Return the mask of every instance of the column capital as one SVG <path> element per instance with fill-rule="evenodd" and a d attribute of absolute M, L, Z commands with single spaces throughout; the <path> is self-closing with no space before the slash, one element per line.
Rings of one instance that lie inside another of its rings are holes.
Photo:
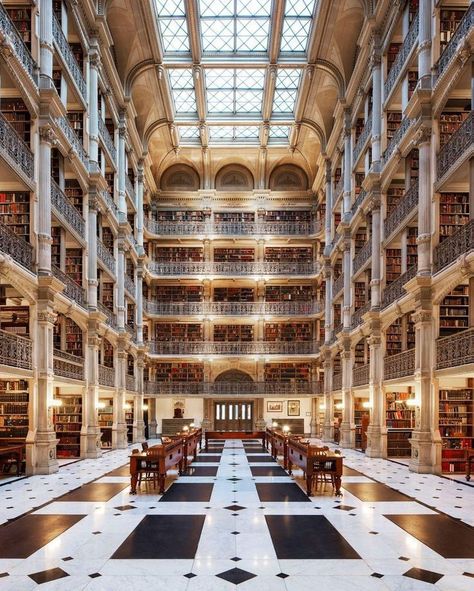
<path fill-rule="evenodd" d="M 421 146 L 425 144 L 430 144 L 432 135 L 432 129 L 431 125 L 422 124 L 417 131 L 414 138 L 414 142 L 415 146 L 419 148 Z"/>
<path fill-rule="evenodd" d="M 54 131 L 49 123 L 39 127 L 40 142 L 49 144 L 53 146 L 57 144 L 57 137 Z"/>

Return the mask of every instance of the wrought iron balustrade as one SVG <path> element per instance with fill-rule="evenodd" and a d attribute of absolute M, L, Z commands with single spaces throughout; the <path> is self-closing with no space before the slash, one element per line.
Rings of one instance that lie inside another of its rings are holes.
<path fill-rule="evenodd" d="M 461 366 L 474 363 L 474 328 L 470 328 L 461 332 L 445 337 L 439 338 L 436 342 L 436 366 L 437 370 Z"/>
<path fill-rule="evenodd" d="M 344 284 L 344 275 L 342 272 L 341 275 L 334 281 L 333 290 L 333 297 L 337 297 L 338 294 L 343 290 Z"/>
<path fill-rule="evenodd" d="M 474 121 L 473 110 L 469 115 L 456 132 L 452 134 L 449 140 L 440 150 L 437 156 L 437 177 L 438 181 L 444 177 L 449 171 L 462 157 L 467 155 L 468 151 L 474 144 Z"/>
<path fill-rule="evenodd" d="M 387 380 L 395 379 L 413 375 L 415 370 L 415 349 L 410 349 L 397 354 L 384 357 L 384 379 Z"/>
<path fill-rule="evenodd" d="M 133 203 L 135 203 L 135 190 L 131 180 L 130 179 L 128 175 L 125 175 L 125 189 Z"/>
<path fill-rule="evenodd" d="M 474 220 L 470 220 L 469 222 L 461 227 L 452 235 L 436 246 L 434 253 L 434 270 L 436 274 L 438 272 L 457 260 L 457 258 L 474 250 Z"/>
<path fill-rule="evenodd" d="M 148 300 L 144 300 L 144 306 L 145 310 L 148 314 L 180 316 L 181 315 L 205 315 L 228 316 L 279 315 L 306 315 L 317 314 L 322 310 L 320 302 L 305 301 L 299 302 L 288 301 L 278 302 L 157 302 Z"/>
<path fill-rule="evenodd" d="M 97 305 L 97 309 L 106 316 L 106 322 L 109 326 L 113 328 L 117 328 L 117 318 L 115 313 L 109 308 L 100 302 L 98 302 Z"/>
<path fill-rule="evenodd" d="M 117 206 L 108 191 L 104 190 L 102 192 L 101 190 L 101 195 L 104 202 L 110 211 L 111 211 L 117 221 L 119 218 L 119 211 Z"/>
<path fill-rule="evenodd" d="M 384 223 L 384 236 L 386 240 L 414 210 L 418 206 L 419 193 L 419 189 L 417 181 L 416 183 L 412 184 L 395 208 L 387 217 Z"/>
<path fill-rule="evenodd" d="M 127 375 L 126 376 L 126 390 L 131 392 L 135 392 L 136 390 L 136 381 L 135 376 Z"/>
<path fill-rule="evenodd" d="M 390 305 L 395 301 L 399 299 L 405 295 L 404 284 L 416 276 L 418 266 L 414 265 L 403 274 L 394 281 L 387 285 L 383 291 L 382 298 L 382 309 L 384 309 Z"/>
<path fill-rule="evenodd" d="M 344 175 L 341 175 L 341 176 L 334 188 L 334 203 L 337 201 L 344 190 Z"/>
<path fill-rule="evenodd" d="M 271 395 L 275 396 L 280 395 L 317 395 L 320 391 L 320 384 L 317 382 L 257 382 L 161 382 L 149 381 L 145 383 L 145 393 L 149 395 L 161 395 L 165 396 L 176 395 L 193 395 L 240 396 L 257 395 L 264 396 Z"/>
<path fill-rule="evenodd" d="M 87 299 L 86 290 L 65 273 L 61 269 L 55 265 L 52 265 L 52 272 L 54 276 L 62 282 L 65 286 L 63 293 L 70 299 L 74 301 L 84 308 L 87 306 Z"/>
<path fill-rule="evenodd" d="M 136 289 L 135 284 L 132 278 L 131 279 L 128 275 L 124 275 L 124 284 L 125 290 L 129 292 L 128 293 L 134 297 L 135 297 L 136 293 Z"/>
<path fill-rule="evenodd" d="M 18 134 L 11 124 L 7 120 L 4 115 L 0 111 L 0 153 L 8 162 L 14 170 L 18 170 L 30 180 L 34 182 L 34 156 L 30 149 Z"/>
<path fill-rule="evenodd" d="M 407 117 L 405 117 L 389 142 L 383 154 L 381 159 L 381 163 L 382 167 L 388 162 L 395 149 L 399 144 L 402 139 L 405 135 L 415 120 L 410 119 Z"/>
<path fill-rule="evenodd" d="M 112 137 L 101 116 L 98 116 L 98 124 L 99 134 L 105 146 L 111 157 L 113 162 L 116 163 L 116 150 L 113 138 Z"/>
<path fill-rule="evenodd" d="M 12 257 L 12 259 L 30 271 L 34 271 L 33 249 L 32 245 L 27 242 L 22 238 L 14 233 L 10 228 L 1 221 L 0 222 L 0 250 Z"/>
<path fill-rule="evenodd" d="M 371 135 L 372 131 L 372 113 L 371 113 L 364 124 L 364 128 L 361 133 L 355 145 L 353 152 L 353 156 L 352 165 L 355 166 L 366 144 L 368 139 Z"/>
<path fill-rule="evenodd" d="M 82 72 L 74 54 L 63 32 L 60 24 L 55 16 L 53 15 L 52 23 L 53 37 L 55 43 L 63 59 L 69 73 L 72 79 L 76 85 L 85 103 L 87 103 L 87 86 Z"/>
<path fill-rule="evenodd" d="M 98 380 L 100 385 L 111 387 L 114 387 L 116 382 L 115 377 L 115 370 L 113 367 L 109 367 L 101 364 L 99 364 L 99 373 Z"/>
<path fill-rule="evenodd" d="M 151 261 L 148 266 L 150 272 L 157 275 L 222 275 L 227 276 L 264 275 L 315 275 L 319 270 L 319 263 L 315 262 L 287 262 L 283 261 L 275 262 L 206 262 L 202 261 L 190 262 L 173 262 Z"/>
<path fill-rule="evenodd" d="M 407 60 L 418 38 L 419 26 L 419 15 L 417 14 L 413 19 L 408 32 L 387 76 L 387 78 L 384 84 L 384 96 L 386 100 L 388 98 L 397 80 L 404 68 Z"/>
<path fill-rule="evenodd" d="M 353 260 L 352 270 L 353 274 L 357 273 L 365 264 L 372 256 L 372 243 L 369 239 L 360 249 L 356 254 Z"/>
<path fill-rule="evenodd" d="M 32 342 L 29 338 L 11 333 L 0 329 L 0 364 L 12 367 L 30 370 L 32 369 Z"/>
<path fill-rule="evenodd" d="M 365 385 L 369 383 L 370 368 L 370 364 L 366 364 L 354 368 L 352 374 L 352 386 L 360 386 Z"/>
<path fill-rule="evenodd" d="M 341 390 L 342 386 L 342 373 L 336 373 L 338 374 L 333 374 L 332 383 L 332 391 Z"/>
<path fill-rule="evenodd" d="M 66 352 L 58 349 L 53 349 L 53 366 L 55 375 L 78 380 L 84 380 L 84 359 Z"/>
<path fill-rule="evenodd" d="M 354 311 L 353 315 L 352 313 L 352 317 L 351 328 L 353 329 L 357 328 L 363 321 L 363 315 L 367 313 L 371 308 L 371 302 L 369 301 L 363 306 Z"/>
<path fill-rule="evenodd" d="M 191 221 L 177 221 L 175 222 L 159 221 L 149 218 L 145 218 L 145 226 L 148 231 L 156 235 L 170 236 L 197 235 L 202 235 L 210 233 L 211 229 L 210 225 L 205 222 Z"/>
<path fill-rule="evenodd" d="M 280 355 L 309 355 L 316 354 L 319 349 L 318 345 L 312 341 L 292 342 L 262 341 L 240 342 L 185 341 L 168 341 L 164 342 L 160 341 L 149 341 L 148 345 L 151 354 L 166 355 L 246 355 L 250 354 L 259 355 L 277 354 Z"/>
<path fill-rule="evenodd" d="M 367 192 L 363 190 L 362 189 L 353 204 L 351 208 L 351 212 L 352 216 L 354 216 L 363 202 L 367 194 Z"/>
<path fill-rule="evenodd" d="M 471 3 L 454 33 L 435 66 L 435 78 L 436 80 L 441 77 L 456 53 L 458 49 L 463 43 L 470 30 L 474 25 L 474 5 Z"/>
<path fill-rule="evenodd" d="M 86 169 L 89 170 L 89 157 L 83 145 L 81 140 L 71 125 L 68 118 L 64 116 L 56 117 L 55 121 L 58 126 L 61 130 L 70 145 L 79 158 Z"/>
<path fill-rule="evenodd" d="M 76 232 L 77 235 L 83 239 L 85 238 L 85 221 L 84 219 L 76 208 L 53 179 L 51 179 L 51 203 L 53 211 L 57 217 Z"/>
<path fill-rule="evenodd" d="M 115 276 L 116 270 L 116 261 L 113 255 L 100 239 L 97 239 L 97 255 L 99 259 L 110 272 L 111 274 Z"/>
<path fill-rule="evenodd" d="M 38 84 L 38 67 L 30 52 L 24 42 L 2 3 L 0 3 L 0 43 L 12 51 L 37 86 Z"/>

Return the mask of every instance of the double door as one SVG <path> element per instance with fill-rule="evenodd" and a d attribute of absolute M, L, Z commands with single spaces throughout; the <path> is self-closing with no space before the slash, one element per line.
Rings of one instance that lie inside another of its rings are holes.
<path fill-rule="evenodd" d="M 225 431 L 248 431 L 253 430 L 253 415 L 254 405 L 253 401 L 241 401 L 237 402 L 231 401 L 216 401 L 214 404 L 214 429 Z"/>

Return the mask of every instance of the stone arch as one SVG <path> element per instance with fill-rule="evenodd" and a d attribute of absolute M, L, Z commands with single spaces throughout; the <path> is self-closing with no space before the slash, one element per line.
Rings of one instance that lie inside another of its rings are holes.
<path fill-rule="evenodd" d="M 215 378 L 215 382 L 221 382 L 244 383 L 252 383 L 253 381 L 252 377 L 248 373 L 241 370 L 234 369 L 230 369 L 222 372 Z"/>
<path fill-rule="evenodd" d="M 283 164 L 274 168 L 270 175 L 269 184 L 270 190 L 308 190 L 308 178 L 304 170 L 298 166 L 293 164 Z"/>
<path fill-rule="evenodd" d="M 162 190 L 173 191 L 197 191 L 200 187 L 200 180 L 199 175 L 195 169 L 188 165 L 184 164 L 175 164 L 166 169 L 161 176 L 160 183 L 160 187 Z"/>
<path fill-rule="evenodd" d="M 250 191 L 254 189 L 254 178 L 250 170 L 244 166 L 237 164 L 230 164 L 221 168 L 217 173 L 215 179 L 215 189 L 223 191 Z"/>

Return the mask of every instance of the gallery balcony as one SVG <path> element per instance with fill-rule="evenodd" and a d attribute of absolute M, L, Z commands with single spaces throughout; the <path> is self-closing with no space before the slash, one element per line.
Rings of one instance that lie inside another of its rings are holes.
<path fill-rule="evenodd" d="M 149 395 L 174 396 L 252 396 L 313 396 L 321 393 L 320 386 L 318 382 L 210 382 L 158 382 L 150 381 L 145 383 L 145 393 Z"/>
<path fill-rule="evenodd" d="M 32 370 L 33 366 L 32 359 L 32 341 L 28 338 L 2 330 L 0 330 L 0 365 L 4 365 L 10 367 L 28 370 Z"/>
<path fill-rule="evenodd" d="M 232 342 L 190 341 L 151 341 L 145 344 L 148 346 L 150 355 L 171 356 L 204 356 L 211 355 L 234 356 L 257 355 L 290 355 L 295 356 L 316 355 L 319 350 L 319 345 L 313 341 L 291 342 L 268 341 Z"/>
<path fill-rule="evenodd" d="M 441 338 L 436 341 L 436 366 L 437 370 L 457 367 L 472 364 L 474 364 L 474 328 L 470 328 L 453 335 Z"/>
<path fill-rule="evenodd" d="M 319 314 L 322 310 L 322 306 L 321 302 L 300 302 L 294 301 L 270 302 L 163 302 L 144 300 L 144 310 L 148 315 L 165 316 L 203 316 L 207 315 L 218 316 L 303 316 Z"/>
<path fill-rule="evenodd" d="M 202 261 L 190 262 L 165 262 L 151 261 L 148 266 L 148 269 L 151 274 L 158 277 L 167 276 L 165 277 L 199 276 L 209 277 L 220 276 L 224 277 L 267 276 L 314 276 L 318 274 L 319 270 L 319 262 L 313 262 L 206 262 Z"/>
<path fill-rule="evenodd" d="M 415 369 L 415 349 L 410 349 L 397 354 L 384 357 L 384 379 L 387 380 L 402 378 L 409 376 L 413 376 Z"/>
<path fill-rule="evenodd" d="M 447 238 L 436 247 L 434 253 L 434 271 L 436 273 L 447 267 L 461 256 L 473 251 L 474 249 L 474 220 L 470 220 L 467 224 L 463 225 L 456 233 Z"/>

